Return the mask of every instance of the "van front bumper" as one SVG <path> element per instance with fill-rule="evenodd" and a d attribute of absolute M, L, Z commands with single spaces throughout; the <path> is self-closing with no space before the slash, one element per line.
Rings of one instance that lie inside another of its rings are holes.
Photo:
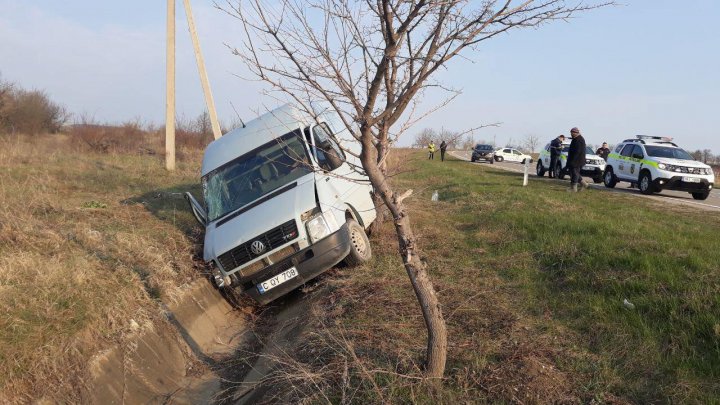
<path fill-rule="evenodd" d="M 672 190 L 688 192 L 700 192 L 711 191 L 715 184 L 701 177 L 699 182 L 687 182 L 683 181 L 683 176 L 674 176 L 670 178 L 657 178 L 652 181 L 657 190 Z"/>
<path fill-rule="evenodd" d="M 266 267 L 253 275 L 248 279 L 240 280 L 244 292 L 261 304 L 266 304 L 286 294 L 331 268 L 344 259 L 350 251 L 351 243 L 347 224 L 343 224 L 340 230 L 276 263 Z M 287 270 L 292 267 L 296 268 L 299 275 L 264 293 L 260 293 L 257 287 L 258 284 Z"/>

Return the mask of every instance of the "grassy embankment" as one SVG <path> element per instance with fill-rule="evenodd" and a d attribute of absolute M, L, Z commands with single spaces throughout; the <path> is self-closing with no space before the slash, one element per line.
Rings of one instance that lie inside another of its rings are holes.
<path fill-rule="evenodd" d="M 633 197 L 590 191 L 576 195 L 565 194 L 562 184 L 535 181 L 527 188 L 520 187 L 517 175 L 455 161 L 427 163 L 422 152 L 398 152 L 392 166 L 409 171 L 394 177 L 398 189 L 413 188 L 412 215 L 448 320 L 450 346 L 447 379 L 441 392 L 433 392 L 417 379 L 425 343 L 422 319 L 395 250 L 396 242 L 390 223 L 374 238 L 375 260 L 365 268 L 344 270 L 330 277 L 315 322 L 324 326 L 303 348 L 301 369 L 296 385 L 314 384 L 304 395 L 327 395 L 331 400 L 444 402 L 491 401 L 553 402 L 566 400 L 711 402 L 720 396 L 720 241 L 715 237 L 720 229 L 718 215 L 673 208 L 667 209 Z M 161 311 L 159 301 L 171 301 L 184 284 L 198 276 L 192 262 L 198 231 L 181 197 L 172 193 L 197 185 L 197 161 L 181 164 L 177 173 L 166 174 L 158 157 L 91 153 L 68 148 L 62 137 L 48 138 L 0 138 L 0 400 L 44 398 L 73 401 L 83 383 L 87 358 L 102 348 L 122 345 L 136 324 L 151 323 Z M 430 194 L 439 189 L 441 202 L 431 203 Z M 622 305 L 624 298 L 635 304 L 632 310 Z"/>
<path fill-rule="evenodd" d="M 449 325 L 449 351 L 447 379 L 441 392 L 435 393 L 417 380 L 425 344 L 422 318 L 396 253 L 396 240 L 390 223 L 374 239 L 374 261 L 363 269 L 344 271 L 328 282 L 330 288 L 324 310 L 315 320 L 326 328 L 315 337 L 331 348 L 320 361 L 310 361 L 328 398 L 365 401 L 448 403 L 468 401 L 551 402 L 573 401 L 707 403 L 720 399 L 720 218 L 717 214 L 667 206 L 632 197 L 591 190 L 576 194 L 565 193 L 566 183 L 534 180 L 524 189 L 519 175 L 452 159 L 444 163 L 424 160 L 424 152 L 400 152 L 393 163 L 407 171 L 393 178 L 398 191 L 413 188 L 412 217 Z M 430 202 L 432 190 L 439 190 L 440 202 Z M 314 347 L 304 354 L 314 360 L 318 348 Z M 633 309 L 622 303 L 627 298 Z"/>
<path fill-rule="evenodd" d="M 192 257 L 197 251 L 192 233 L 198 231 L 182 197 L 168 193 L 187 189 L 197 184 L 199 156 L 189 165 L 181 161 L 177 173 L 166 173 L 160 156 L 100 154 L 85 150 L 61 135 L 54 136 L 20 137 L 0 136 L 0 403 L 46 398 L 61 402 L 78 402 L 80 389 L 86 384 L 88 358 L 100 350 L 124 345 L 128 336 L 153 324 L 161 315 L 160 301 L 171 302 L 188 282 L 198 277 Z"/>

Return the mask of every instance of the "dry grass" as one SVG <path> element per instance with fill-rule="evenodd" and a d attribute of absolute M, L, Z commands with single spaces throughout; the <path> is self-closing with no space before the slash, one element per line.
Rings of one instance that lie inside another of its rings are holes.
<path fill-rule="evenodd" d="M 305 324 L 310 332 L 299 339 L 303 346 L 293 356 L 293 369 L 314 375 L 312 387 L 293 381 L 294 399 L 308 403 L 470 403 L 699 403 L 711 401 L 720 389 L 717 380 L 718 339 L 717 297 L 717 240 L 710 236 L 720 228 L 720 222 L 702 213 L 685 212 L 675 217 L 642 200 L 593 191 L 571 198 L 559 183 L 535 182 L 523 189 L 517 176 L 488 167 L 456 162 L 426 162 L 423 152 L 398 151 L 390 162 L 397 191 L 413 188 L 411 217 L 446 317 L 449 333 L 448 367 L 442 389 L 436 390 L 422 378 L 426 334 L 419 308 L 397 254 L 397 240 L 391 223 L 386 223 L 373 237 L 374 262 L 358 269 L 342 269 L 327 279 L 324 295 Z M 622 306 L 625 297 L 637 304 L 632 312 Z M 432 191 L 439 190 L 440 202 L 430 202 Z"/>
<path fill-rule="evenodd" d="M 31 137 L 0 136 L 0 309 L 0 402 L 23 402 L 43 398 L 59 401 L 78 401 L 88 358 L 100 349 L 121 343 L 133 324 L 142 324 L 159 316 L 161 312 L 159 301 L 172 301 L 186 283 L 200 276 L 194 268 L 193 256 L 197 253 L 191 220 L 184 201 L 171 193 L 188 188 L 197 183 L 198 161 L 180 165 L 179 170 L 171 174 L 164 171 L 159 158 L 108 153 L 97 154 L 80 149 L 64 135 Z"/>

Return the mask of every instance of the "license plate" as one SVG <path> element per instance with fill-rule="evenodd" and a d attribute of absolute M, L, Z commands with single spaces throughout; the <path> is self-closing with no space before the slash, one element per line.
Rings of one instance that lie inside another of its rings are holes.
<path fill-rule="evenodd" d="M 701 179 L 700 178 L 688 177 L 683 177 L 682 181 L 684 182 L 691 183 L 700 183 L 701 181 Z"/>
<path fill-rule="evenodd" d="M 258 284 L 257 287 L 258 291 L 262 294 L 298 276 L 297 268 L 293 267 L 269 279 Z"/>
<path fill-rule="evenodd" d="M 585 166 L 581 169 L 583 170 L 590 171 L 594 170 L 594 167 L 589 166 Z"/>

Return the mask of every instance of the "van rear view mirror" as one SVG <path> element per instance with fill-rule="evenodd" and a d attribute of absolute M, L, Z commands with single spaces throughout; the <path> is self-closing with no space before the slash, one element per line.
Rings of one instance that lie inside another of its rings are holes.
<path fill-rule="evenodd" d="M 201 225 L 205 226 L 207 223 L 207 214 L 205 210 L 202 206 L 194 197 L 190 192 L 186 192 L 184 195 L 190 206 L 192 212 L 198 222 Z"/>

